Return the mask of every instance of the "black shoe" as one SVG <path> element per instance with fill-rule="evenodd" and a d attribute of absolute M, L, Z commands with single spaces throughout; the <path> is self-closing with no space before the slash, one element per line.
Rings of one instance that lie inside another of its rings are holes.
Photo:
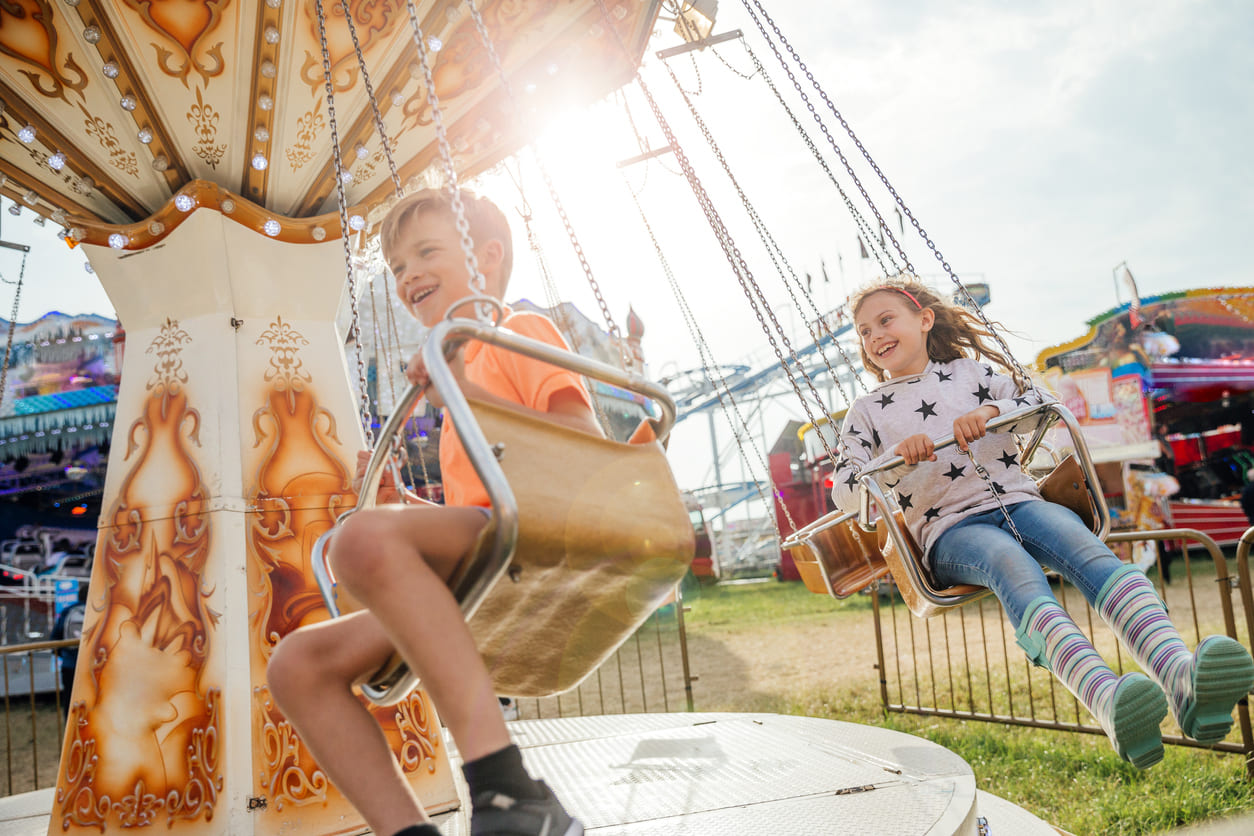
<path fill-rule="evenodd" d="M 584 829 L 581 823 L 568 814 L 544 782 L 537 782 L 546 797 L 540 800 L 528 799 L 516 799 L 500 793 L 488 791 L 475 796 L 472 802 L 471 836 L 582 836 Z"/>

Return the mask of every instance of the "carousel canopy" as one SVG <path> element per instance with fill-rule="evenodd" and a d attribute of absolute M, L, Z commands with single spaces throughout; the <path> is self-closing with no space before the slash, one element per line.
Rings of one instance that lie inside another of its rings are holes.
<path fill-rule="evenodd" d="M 372 87 L 403 183 L 418 184 L 439 153 L 427 87 L 406 2 L 399 0 L 182 0 L 176 3 L 16 0 L 0 3 L 0 191 L 15 201 L 62 224 L 133 224 L 149 217 L 192 181 L 205 181 L 277 214 L 299 219 L 316 216 L 334 209 L 333 127 L 343 155 L 349 204 L 370 206 L 390 196 L 394 188 L 371 106 Z M 593 101 L 630 79 L 657 16 L 659 0 L 603 0 L 606 15 L 596 0 L 481 0 L 477 7 L 521 107 L 542 109 L 555 103 Z M 465 3 L 460 0 L 418 0 L 415 5 L 459 176 L 474 176 L 529 140 Z M 328 108 L 318 8 L 325 18 L 327 60 L 334 90 L 334 122 Z M 366 69 L 364 75 L 345 15 L 350 16 Z"/>

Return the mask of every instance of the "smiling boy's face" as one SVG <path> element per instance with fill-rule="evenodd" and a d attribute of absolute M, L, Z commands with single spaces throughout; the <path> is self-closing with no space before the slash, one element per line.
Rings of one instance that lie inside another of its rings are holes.
<path fill-rule="evenodd" d="M 452 305 L 472 294 L 460 236 L 452 219 L 439 210 L 426 209 L 410 214 L 400 225 L 393 245 L 386 254 L 386 260 L 396 280 L 397 291 L 402 302 L 413 316 L 429 327 L 438 323 Z M 489 240 L 475 247 L 480 269 L 485 275 L 494 275 L 500 258 L 501 242 Z M 490 285 L 485 291 L 495 297 L 498 291 Z M 465 315 L 472 315 L 468 308 Z"/>

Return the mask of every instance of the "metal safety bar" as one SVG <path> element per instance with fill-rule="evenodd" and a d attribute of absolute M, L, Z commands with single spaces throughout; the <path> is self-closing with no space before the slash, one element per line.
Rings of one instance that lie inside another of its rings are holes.
<path fill-rule="evenodd" d="M 1110 529 L 1110 515 L 1091 456 L 1083 439 L 1078 422 L 1070 411 L 1060 404 L 1051 402 L 1014 411 L 990 420 L 985 427 L 988 432 L 1009 430 L 1026 419 L 1040 416 L 1021 457 L 1023 461 L 1030 461 L 1046 432 L 1056 421 L 1062 421 L 1070 434 L 1075 454 L 1080 465 L 1087 490 L 1094 506 L 1095 536 L 1105 541 Z M 877 523 L 870 518 L 872 500 L 880 511 L 879 519 L 884 521 L 894 545 L 902 556 L 910 581 L 923 597 L 942 607 L 956 606 L 966 600 L 966 596 L 945 595 L 936 593 L 917 561 L 906 558 L 913 553 L 891 512 L 893 507 L 879 483 L 877 477 L 905 464 L 903 456 L 895 455 L 861 473 L 859 480 L 863 486 L 857 523 L 866 531 L 874 531 Z M 954 436 L 950 435 L 935 441 L 934 450 L 941 450 L 956 443 Z"/>
<path fill-rule="evenodd" d="M 471 618 L 491 588 L 507 568 L 516 548 L 518 529 L 517 501 L 497 460 L 502 451 L 489 445 L 446 359 L 462 342 L 479 340 L 640 394 L 658 405 L 662 417 L 649 419 L 659 442 L 665 442 L 676 420 L 676 407 L 668 392 L 661 386 L 635 374 L 520 335 L 500 325 L 459 318 L 445 320 L 434 326 L 423 346 L 422 357 L 431 383 L 443 402 L 472 465 L 488 495 L 495 524 L 492 548 L 479 550 L 461 564 L 448 584 L 466 619 Z M 392 455 L 392 445 L 425 389 L 411 384 L 402 395 L 381 431 L 366 469 L 357 504 L 338 518 L 337 525 L 320 536 L 311 550 L 313 571 L 330 616 L 339 617 L 335 578 L 329 563 L 327 547 L 339 524 L 359 510 L 375 506 L 383 468 Z M 402 667 L 391 681 L 366 684 L 361 690 L 373 701 L 383 705 L 395 701 L 397 692 L 405 693 L 417 683 L 416 675 Z"/>

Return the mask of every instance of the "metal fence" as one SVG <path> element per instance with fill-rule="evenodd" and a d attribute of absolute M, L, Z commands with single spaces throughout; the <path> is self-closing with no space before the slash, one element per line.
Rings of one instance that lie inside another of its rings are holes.
<path fill-rule="evenodd" d="M 692 683 L 697 679 L 690 672 L 684 616 L 687 610 L 678 594 L 676 600 L 656 611 L 630 638 L 578 687 L 555 697 L 516 700 L 520 718 L 530 719 L 613 714 L 693 711 Z"/>
<path fill-rule="evenodd" d="M 1012 628 L 996 598 L 989 596 L 926 620 L 914 617 L 894 593 L 884 606 L 875 598 L 874 615 L 881 697 L 886 711 L 946 717 L 1095 734 L 1105 734 L 1079 702 L 1047 670 L 1032 667 L 1015 642 Z M 1172 618 L 1185 640 L 1194 646 L 1207 634 L 1224 634 L 1254 648 L 1254 596 L 1248 564 L 1254 529 L 1247 531 L 1237 549 L 1235 577 L 1220 547 L 1207 534 L 1191 529 L 1118 532 L 1107 537 L 1108 544 L 1159 541 L 1182 542 L 1182 576 L 1165 583 L 1161 555 L 1151 574 Z M 1077 589 L 1058 579 L 1057 598 L 1117 672 L 1124 673 L 1126 653 Z M 1238 703 L 1236 727 L 1226 740 L 1204 748 L 1244 755 L 1248 775 L 1254 779 L 1254 741 L 1247 697 Z M 1198 743 L 1177 733 L 1164 735 L 1164 744 L 1201 747 Z M 1245 631 L 1239 631 L 1233 592 L 1239 595 Z"/>
<path fill-rule="evenodd" d="M 529 718 L 682 711 L 693 711 L 692 682 L 689 666 L 682 599 L 660 608 L 578 688 L 557 697 L 517 700 L 518 718 Z M 8 795 L 55 785 L 64 728 L 64 709 L 70 696 L 61 689 L 55 650 L 75 645 L 74 640 L 14 644 L 0 647 L 4 706 L 4 772 L 0 779 L 0 789 Z M 44 631 L 44 613 L 19 607 L 17 617 L 23 635 Z"/>

